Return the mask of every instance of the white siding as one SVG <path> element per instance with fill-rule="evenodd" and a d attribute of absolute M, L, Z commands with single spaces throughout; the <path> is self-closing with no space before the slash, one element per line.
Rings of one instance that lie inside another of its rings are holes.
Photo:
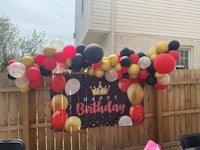
<path fill-rule="evenodd" d="M 191 57 L 189 58 L 191 62 L 191 68 L 189 69 L 200 69 L 200 42 L 199 40 L 183 38 L 166 37 L 158 36 L 140 35 L 127 34 L 123 33 L 116 33 L 115 38 L 115 53 L 120 53 L 120 51 L 123 47 L 127 47 L 133 50 L 137 53 L 140 52 L 144 52 L 144 53 L 149 49 L 153 47 L 155 47 L 156 44 L 161 41 L 164 41 L 168 43 L 169 41 L 174 40 L 174 39 L 179 41 L 181 46 L 185 46 L 192 47 Z"/>
<path fill-rule="evenodd" d="M 77 44 L 81 44 L 84 39 L 87 32 L 88 32 L 89 24 L 89 19 L 90 9 L 90 5 L 89 0 L 84 0 L 83 3 L 84 1 L 83 7 L 83 11 L 82 8 L 82 0 L 76 0 L 75 17 L 75 32 L 76 36 L 75 41 L 76 46 Z"/>
<path fill-rule="evenodd" d="M 112 5 L 111 0 L 91 0 L 91 17 L 90 28 L 91 30 L 104 31 L 110 31 L 111 23 L 111 16 L 112 10 L 111 12 Z"/>
<path fill-rule="evenodd" d="M 158 35 L 165 36 L 178 37 L 193 38 L 200 39 L 200 0 L 116 0 L 115 13 L 116 14 L 115 19 L 115 32 L 130 33 L 142 34 L 151 35 Z"/>

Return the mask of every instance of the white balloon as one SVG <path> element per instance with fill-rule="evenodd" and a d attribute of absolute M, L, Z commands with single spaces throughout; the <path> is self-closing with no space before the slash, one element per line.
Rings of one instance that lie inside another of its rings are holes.
<path fill-rule="evenodd" d="M 132 126 L 133 124 L 132 120 L 129 116 L 125 115 L 123 116 L 119 119 L 118 124 L 120 126 Z"/>
<path fill-rule="evenodd" d="M 24 76 L 24 75 L 26 71 L 25 65 L 19 62 L 16 62 L 12 63 L 11 66 L 10 64 L 8 68 L 8 72 L 12 77 L 16 78 L 19 78 L 23 76 Z"/>
<path fill-rule="evenodd" d="M 145 69 L 149 67 L 151 65 L 151 61 L 149 57 L 145 56 L 144 56 L 140 58 L 138 62 L 138 65 L 141 67 L 139 68 Z"/>
<path fill-rule="evenodd" d="M 53 39 L 50 43 L 50 47 L 51 46 L 57 49 L 58 50 L 62 50 L 64 48 L 64 44 L 61 40 L 55 39 L 54 41 Z"/>
<path fill-rule="evenodd" d="M 80 83 L 78 79 L 72 78 L 68 80 L 65 85 L 65 93 L 68 95 L 73 95 L 79 91 L 80 87 Z"/>
<path fill-rule="evenodd" d="M 118 71 L 117 73 L 116 69 L 112 68 L 110 69 L 109 70 L 105 72 L 105 79 L 110 82 L 112 82 L 116 80 L 118 76 Z"/>
<path fill-rule="evenodd" d="M 25 88 L 28 87 L 29 83 L 30 83 L 29 79 L 25 76 L 15 79 L 15 83 L 17 87 L 21 88 Z"/>
<path fill-rule="evenodd" d="M 160 78 L 159 77 L 158 81 L 161 85 L 165 85 L 169 84 L 171 78 L 170 78 L 169 74 L 165 74 Z"/>

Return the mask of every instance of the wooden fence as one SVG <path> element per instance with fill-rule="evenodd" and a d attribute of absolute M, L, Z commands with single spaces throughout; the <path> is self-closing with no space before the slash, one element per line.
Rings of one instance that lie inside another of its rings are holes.
<path fill-rule="evenodd" d="M 44 87 L 37 90 L 32 90 L 27 94 L 21 94 L 15 86 L 14 81 L 8 80 L 5 74 L 0 74 L 0 139 L 14 139 L 19 138 L 24 140 L 26 145 L 27 150 L 123 150 L 142 150 L 149 139 L 151 139 L 161 144 L 164 149 L 180 145 L 180 138 L 182 134 L 196 133 L 200 132 L 200 100 L 197 99 L 200 95 L 200 70 L 176 70 L 170 74 L 171 81 L 166 90 L 156 90 L 153 88 L 146 85 L 144 89 L 145 93 L 144 101 L 145 115 L 145 119 L 143 123 L 137 126 L 121 127 L 114 126 L 110 127 L 100 127 L 85 129 L 78 132 L 56 132 L 51 129 L 50 116 L 51 118 L 50 96 L 48 78 L 44 79 L 46 80 Z"/>

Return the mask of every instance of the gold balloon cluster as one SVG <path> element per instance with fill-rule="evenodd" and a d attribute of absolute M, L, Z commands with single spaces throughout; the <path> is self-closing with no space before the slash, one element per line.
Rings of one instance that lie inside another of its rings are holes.
<path fill-rule="evenodd" d="M 69 104 L 68 100 L 66 96 L 62 94 L 57 94 L 53 96 L 51 102 L 51 108 L 53 113 L 54 113 L 59 110 L 65 110 L 67 109 Z M 72 131 L 79 131 L 81 128 L 82 123 L 79 117 L 75 116 L 70 116 L 70 117 L 66 119 L 64 126 L 64 130 L 67 131 L 71 132 Z"/>

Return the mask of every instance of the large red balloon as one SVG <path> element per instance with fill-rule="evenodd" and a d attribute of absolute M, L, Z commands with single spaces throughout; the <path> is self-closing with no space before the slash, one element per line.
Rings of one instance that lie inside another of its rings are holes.
<path fill-rule="evenodd" d="M 35 58 L 35 62 L 40 66 L 42 66 L 46 57 L 44 54 L 45 53 L 40 53 L 36 55 Z"/>
<path fill-rule="evenodd" d="M 64 130 L 65 126 L 65 123 L 68 118 L 68 113 L 64 110 L 61 109 L 56 111 L 52 114 L 51 121 L 51 123 L 54 130 L 57 131 Z"/>
<path fill-rule="evenodd" d="M 43 65 L 43 67 L 47 70 L 52 71 L 56 66 L 56 62 L 54 58 L 45 58 Z"/>
<path fill-rule="evenodd" d="M 65 77 L 61 74 L 53 74 L 51 77 L 50 82 L 50 86 L 52 90 L 58 93 L 63 91 L 65 87 L 66 81 Z"/>
<path fill-rule="evenodd" d="M 26 77 L 30 80 L 37 80 L 41 77 L 41 73 L 39 68 L 35 67 L 30 67 L 26 69 L 26 74 L 25 72 Z"/>
<path fill-rule="evenodd" d="M 123 92 L 127 92 L 127 90 L 131 83 L 130 82 L 127 78 L 121 78 L 120 80 L 119 78 L 118 85 L 119 89 Z"/>
<path fill-rule="evenodd" d="M 132 105 L 129 110 L 129 114 L 131 118 L 135 124 L 139 124 L 143 122 L 144 118 L 144 107 L 142 105 L 138 104 L 139 105 Z"/>
<path fill-rule="evenodd" d="M 165 74 L 169 73 L 174 70 L 176 63 L 174 57 L 169 54 L 159 54 L 155 59 L 153 64 L 155 69 L 158 73 Z"/>
<path fill-rule="evenodd" d="M 66 58 L 72 58 L 76 53 L 76 48 L 72 45 L 68 45 L 64 47 L 63 50 L 64 55 L 65 53 Z"/>

